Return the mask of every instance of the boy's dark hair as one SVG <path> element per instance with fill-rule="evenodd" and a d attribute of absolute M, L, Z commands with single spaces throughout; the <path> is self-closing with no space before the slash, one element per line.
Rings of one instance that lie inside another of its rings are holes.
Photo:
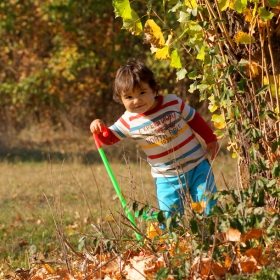
<path fill-rule="evenodd" d="M 139 59 L 131 58 L 127 60 L 126 64 L 118 69 L 114 82 L 113 87 L 113 99 L 117 102 L 122 103 L 121 98 L 122 93 L 127 91 L 132 88 L 133 89 L 138 86 L 140 86 L 140 82 L 144 82 L 149 84 L 149 85 L 157 94 L 159 89 L 159 85 L 156 80 L 153 72 Z"/>

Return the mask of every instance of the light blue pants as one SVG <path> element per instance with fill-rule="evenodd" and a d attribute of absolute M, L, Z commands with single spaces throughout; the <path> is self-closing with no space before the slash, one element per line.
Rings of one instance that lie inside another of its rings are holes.
<path fill-rule="evenodd" d="M 165 212 L 166 218 L 175 213 L 178 212 L 182 215 L 184 214 L 184 204 L 186 196 L 186 191 L 188 191 L 192 198 L 193 202 L 199 202 L 203 200 L 207 202 L 206 210 L 205 211 L 208 215 L 212 206 L 216 204 L 216 201 L 208 201 L 208 194 L 216 192 L 216 188 L 213 174 L 208 160 L 203 160 L 200 164 L 193 169 L 179 176 L 171 177 L 159 177 L 155 179 L 157 197 L 159 205 L 159 209 Z"/>

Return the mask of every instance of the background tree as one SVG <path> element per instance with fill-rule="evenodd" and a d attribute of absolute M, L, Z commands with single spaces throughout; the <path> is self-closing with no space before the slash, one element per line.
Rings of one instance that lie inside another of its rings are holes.
<path fill-rule="evenodd" d="M 167 92 L 173 91 L 186 97 L 188 88 L 186 79 L 174 84 L 176 74 L 173 68 L 169 68 L 169 63 L 154 64 L 147 44 L 143 46 L 141 37 L 128 37 L 125 30 L 120 31 L 121 21 L 115 20 L 115 16 L 111 6 L 105 1 L 78 1 L 50 0 L 40 1 L 30 0 L 26 1 L 18 0 L 6 1 L 0 0 L 1 9 L 0 66 L 1 71 L 0 82 L 0 110 L 1 130 L 7 132 L 16 131 L 34 125 L 66 129 L 70 132 L 75 128 L 88 129 L 88 125 L 93 118 L 102 117 L 110 123 L 115 119 L 113 112 L 118 116 L 124 108 L 112 101 L 111 88 L 115 73 L 118 67 L 125 62 L 129 56 L 147 58 L 147 63 L 158 73 L 161 80 L 162 88 Z M 198 107 L 197 98 L 192 98 L 193 105 Z"/>

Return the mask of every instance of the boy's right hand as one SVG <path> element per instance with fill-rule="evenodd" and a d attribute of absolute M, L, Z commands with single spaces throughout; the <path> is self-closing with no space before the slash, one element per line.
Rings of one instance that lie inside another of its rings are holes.
<path fill-rule="evenodd" d="M 98 119 L 95 119 L 90 125 L 90 129 L 91 133 L 96 134 L 98 134 L 102 132 L 103 131 L 103 127 L 105 127 L 105 125 L 102 120 Z"/>

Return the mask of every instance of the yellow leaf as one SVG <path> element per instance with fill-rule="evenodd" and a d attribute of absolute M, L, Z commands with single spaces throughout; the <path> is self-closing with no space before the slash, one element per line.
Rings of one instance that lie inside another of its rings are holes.
<path fill-rule="evenodd" d="M 162 230 L 158 227 L 158 223 L 156 222 L 150 222 L 147 229 L 147 237 L 151 239 L 152 238 L 158 236 L 162 234 Z"/>
<path fill-rule="evenodd" d="M 269 75 L 269 81 L 268 78 L 265 76 L 264 75 L 263 81 L 264 85 L 268 85 L 269 83 L 271 91 L 273 97 L 276 97 L 276 89 L 274 81 L 273 75 Z M 279 86 L 278 91 L 278 96 L 280 96 L 280 75 L 276 76 L 276 79 Z"/>
<path fill-rule="evenodd" d="M 251 22 L 252 18 L 252 13 L 250 9 L 246 8 L 242 11 L 242 13 L 245 17 L 245 21 L 247 22 Z"/>
<path fill-rule="evenodd" d="M 218 5 L 221 11 L 222 11 L 226 10 L 229 6 L 230 2 L 229 0 L 219 0 L 218 3 Z"/>
<path fill-rule="evenodd" d="M 54 269 L 48 264 L 43 263 L 42 266 L 49 272 L 47 273 L 54 274 L 56 273 Z"/>
<path fill-rule="evenodd" d="M 160 49 L 157 49 L 155 56 L 155 59 L 158 60 L 165 60 L 170 59 L 169 51 L 169 47 L 166 46 Z"/>
<path fill-rule="evenodd" d="M 241 44 L 250 44 L 255 42 L 255 41 L 254 37 L 240 30 L 238 30 L 238 31 L 234 37 L 235 42 Z"/>
<path fill-rule="evenodd" d="M 226 122 L 224 121 L 220 122 L 215 122 L 213 123 L 214 127 L 218 129 L 222 129 L 226 126 Z"/>
<path fill-rule="evenodd" d="M 196 0 L 185 0 L 184 3 L 187 7 L 191 9 L 195 9 L 197 6 Z"/>
<path fill-rule="evenodd" d="M 219 115 L 216 114 L 212 115 L 212 121 L 214 122 L 213 124 L 215 128 L 219 129 L 223 129 L 226 125 L 226 123 L 222 115 Z"/>
<path fill-rule="evenodd" d="M 258 67 L 258 63 L 254 62 L 256 61 L 251 60 L 249 65 L 248 61 L 245 65 L 244 63 L 244 69 L 246 73 L 246 74 L 249 78 L 251 73 L 252 78 L 253 78 L 259 75 Z M 241 62 L 246 60 L 242 59 L 241 58 Z"/>
<path fill-rule="evenodd" d="M 164 46 L 165 42 L 161 28 L 151 19 L 150 19 L 146 21 L 144 28 L 144 33 L 145 37 L 144 39 L 144 43 L 150 43 L 153 47 L 160 48 Z"/>
<path fill-rule="evenodd" d="M 205 56 L 205 50 L 204 46 L 202 46 L 199 53 L 196 57 L 196 58 L 200 60 L 204 60 Z"/>
<path fill-rule="evenodd" d="M 191 203 L 192 207 L 192 209 L 198 213 L 199 213 L 203 212 L 206 208 L 206 202 L 204 201 L 200 202 L 193 202 Z"/>

